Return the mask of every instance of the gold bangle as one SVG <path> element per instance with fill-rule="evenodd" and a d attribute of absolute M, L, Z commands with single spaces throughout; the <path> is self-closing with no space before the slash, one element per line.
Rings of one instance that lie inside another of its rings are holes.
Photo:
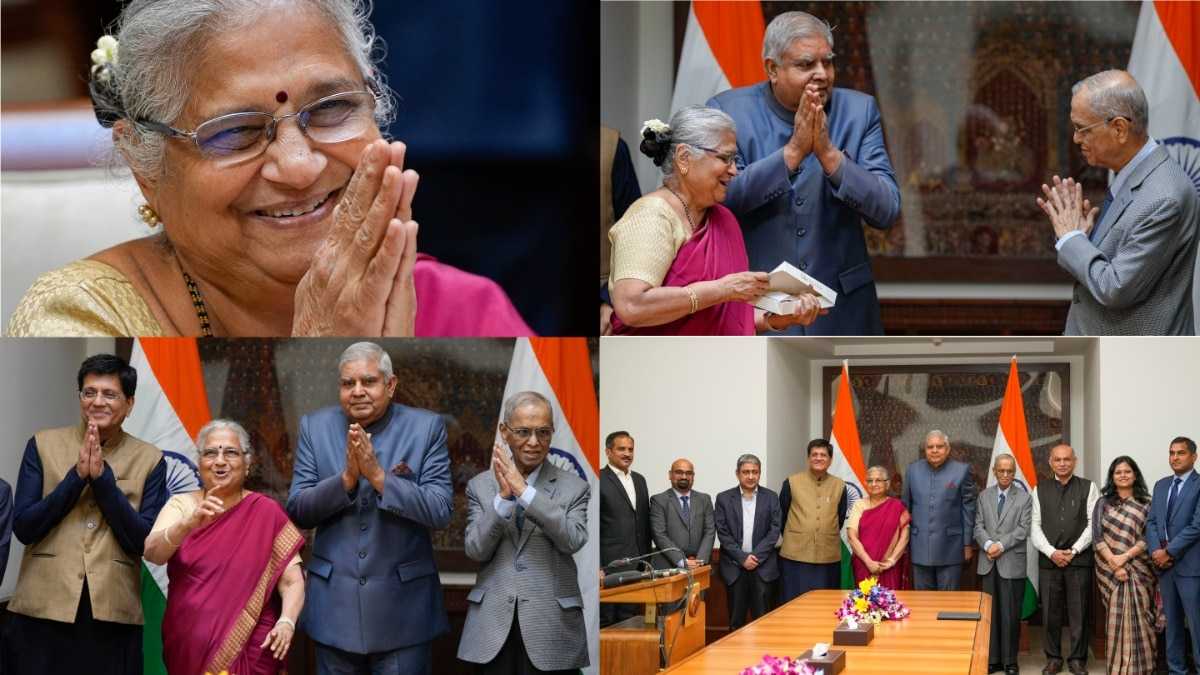
<path fill-rule="evenodd" d="M 689 314 L 693 314 L 697 312 L 699 308 L 699 302 L 698 297 L 695 291 L 686 285 L 683 289 L 688 293 L 691 304 L 691 308 Z"/>

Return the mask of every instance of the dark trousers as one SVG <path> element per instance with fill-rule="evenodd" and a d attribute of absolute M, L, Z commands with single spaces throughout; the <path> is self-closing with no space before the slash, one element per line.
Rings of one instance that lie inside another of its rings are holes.
<path fill-rule="evenodd" d="M 537 669 L 532 663 L 525 648 L 521 635 L 518 616 L 518 612 L 514 612 L 514 620 L 504 644 L 493 660 L 488 663 L 477 666 L 477 674 L 482 675 L 538 675 L 547 674 L 572 675 L 577 674 L 579 670 L 563 670 L 545 671 Z"/>
<path fill-rule="evenodd" d="M 841 588 L 841 562 L 822 564 L 795 561 L 780 557 L 779 562 L 781 576 L 780 581 L 780 601 L 781 605 L 812 590 L 835 589 Z"/>
<path fill-rule="evenodd" d="M 728 598 L 730 615 L 729 626 L 731 631 L 741 627 L 747 623 L 745 615 L 749 612 L 751 621 L 758 619 L 767 612 L 773 584 L 762 580 L 759 575 L 751 571 L 743 570 L 735 582 L 728 586 Z"/>
<path fill-rule="evenodd" d="M 632 617 L 644 614 L 644 605 L 625 603 L 605 603 L 600 605 L 600 622 L 599 624 L 601 628 L 614 624 Z"/>
<path fill-rule="evenodd" d="M 992 596 L 992 613 L 991 632 L 988 663 L 990 667 L 1017 667 L 1021 614 L 1026 578 L 1008 579 L 1000 577 L 995 564 L 988 574 L 982 577 L 982 591 Z"/>
<path fill-rule="evenodd" d="M 98 675 L 139 675 L 143 674 L 142 626 L 102 621 L 93 618 L 88 588 L 85 581 L 75 621 L 68 623 L 10 613 L 7 630 L 3 640 L 2 667 L 0 672 L 13 675 L 29 673 L 86 673 Z"/>
<path fill-rule="evenodd" d="M 345 651 L 314 641 L 319 675 L 390 675 L 427 674 L 431 672 L 431 643 L 424 643 L 385 652 L 362 654 Z"/>
<path fill-rule="evenodd" d="M 954 591 L 959 589 L 962 569 L 962 563 L 950 565 L 918 565 L 913 563 L 913 590 L 931 590 Z"/>
<path fill-rule="evenodd" d="M 1088 643 L 1090 636 L 1090 602 L 1092 594 L 1093 571 L 1091 566 L 1070 566 L 1039 569 L 1039 593 L 1042 603 L 1045 638 L 1044 650 L 1048 659 L 1063 659 L 1061 641 L 1064 618 L 1069 624 L 1069 650 L 1065 659 L 1086 662 L 1088 655 Z"/>
<path fill-rule="evenodd" d="M 1174 568 L 1170 568 L 1159 576 L 1159 586 L 1166 618 L 1166 651 L 1169 670 L 1172 675 L 1182 675 L 1189 672 L 1186 662 L 1186 631 L 1190 630 L 1192 651 L 1195 664 L 1200 668 L 1200 577 L 1179 576 Z"/>

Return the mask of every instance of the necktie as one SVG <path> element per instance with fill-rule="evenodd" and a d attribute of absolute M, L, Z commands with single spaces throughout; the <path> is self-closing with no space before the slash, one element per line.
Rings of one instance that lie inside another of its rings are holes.
<path fill-rule="evenodd" d="M 682 504 L 682 513 L 685 520 L 690 524 L 690 515 L 689 496 L 685 495 L 680 497 Z"/>
<path fill-rule="evenodd" d="M 1088 235 L 1090 240 L 1094 241 L 1095 237 L 1094 236 L 1098 230 L 1106 212 L 1113 201 L 1113 195 L 1110 190 L 1106 190 L 1106 197 L 1102 204 L 1099 212 Z"/>
<path fill-rule="evenodd" d="M 519 499 L 515 507 L 515 521 L 518 531 L 522 531 L 524 523 L 524 509 Z"/>
<path fill-rule="evenodd" d="M 1174 480 L 1174 482 L 1169 493 L 1167 504 L 1167 523 L 1170 523 L 1177 502 L 1177 498 L 1180 486 L 1182 482 L 1182 478 L 1177 476 Z"/>
<path fill-rule="evenodd" d="M 1006 499 L 1006 493 L 1001 492 L 999 496 L 998 509 L 998 516 L 1002 514 Z"/>

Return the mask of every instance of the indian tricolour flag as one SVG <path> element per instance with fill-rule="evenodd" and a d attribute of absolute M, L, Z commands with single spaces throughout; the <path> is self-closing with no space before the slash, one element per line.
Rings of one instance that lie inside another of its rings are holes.
<path fill-rule="evenodd" d="M 738 2 L 705 1 L 691 3 L 670 110 L 671 114 L 687 105 L 701 105 L 716 94 L 734 87 L 748 86 L 764 79 L 765 75 L 761 53 L 765 24 L 760 2 Z"/>
<path fill-rule="evenodd" d="M 1010 363 L 1010 369 L 1003 401 L 991 460 L 989 467 L 994 466 L 996 455 L 1009 454 L 1016 458 L 1016 484 L 1031 494 L 1037 483 L 1036 471 L 1030 447 L 1016 358 L 1014 354 Z M 1038 601 L 1038 551 L 1033 547 L 1032 538 L 1026 540 L 1027 552 L 1027 580 L 1022 609 L 1022 618 L 1027 618 L 1036 610 Z M 989 470 L 988 486 L 994 485 L 996 481 L 994 474 Z"/>
<path fill-rule="evenodd" d="M 1149 132 L 1185 170 L 1200 192 L 1200 3 L 1152 1 L 1147 0 L 1142 3 L 1128 69 L 1144 90 L 1150 109 Z"/>
<path fill-rule="evenodd" d="M 588 543 L 574 555 L 579 584 L 584 600 L 584 613 L 591 666 L 585 672 L 597 673 L 599 663 L 598 625 L 599 617 L 598 592 L 599 545 L 598 532 L 599 413 L 589 352 L 584 338 L 517 338 L 502 400 L 522 391 L 535 391 L 546 397 L 552 403 L 555 431 L 547 459 L 561 469 L 573 472 L 591 485 L 591 497 L 588 506 Z"/>
<path fill-rule="evenodd" d="M 138 374 L 135 409 L 123 425 L 123 430 L 162 449 L 167 465 L 167 485 L 170 495 L 200 489 L 194 438 L 199 430 L 211 417 L 195 338 L 142 338 L 135 341 L 130 361 Z M 161 623 L 165 608 L 168 585 L 165 567 L 143 561 L 142 596 L 145 624 L 143 636 L 144 670 L 146 675 L 163 675 L 167 672 L 162 659 Z"/>
<path fill-rule="evenodd" d="M 848 371 L 848 361 L 843 361 L 843 366 L 834 407 L 832 429 L 830 440 L 834 450 L 829 473 L 845 481 L 847 496 L 847 513 L 852 505 L 865 494 L 866 466 L 862 452 L 855 416 Z M 842 588 L 850 588 L 854 587 L 854 578 L 851 566 L 851 551 L 844 527 L 841 534 L 842 542 Z"/>

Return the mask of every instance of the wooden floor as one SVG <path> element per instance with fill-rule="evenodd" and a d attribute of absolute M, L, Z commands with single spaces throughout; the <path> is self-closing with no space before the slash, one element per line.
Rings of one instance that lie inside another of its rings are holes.
<path fill-rule="evenodd" d="M 836 647 L 847 651 L 844 675 L 900 674 L 945 675 L 986 675 L 991 612 L 989 596 L 976 592 L 898 591 L 897 597 L 913 611 L 904 621 L 886 621 L 876 626 L 874 640 L 866 647 Z M 764 654 L 795 657 L 819 642 L 832 642 L 832 633 L 839 620 L 833 615 L 847 591 L 811 591 L 752 623 L 715 642 L 667 671 L 674 674 L 713 674 L 728 675 L 758 663 Z M 979 621 L 940 621 L 935 618 L 939 611 L 979 611 L 983 618 Z"/>

